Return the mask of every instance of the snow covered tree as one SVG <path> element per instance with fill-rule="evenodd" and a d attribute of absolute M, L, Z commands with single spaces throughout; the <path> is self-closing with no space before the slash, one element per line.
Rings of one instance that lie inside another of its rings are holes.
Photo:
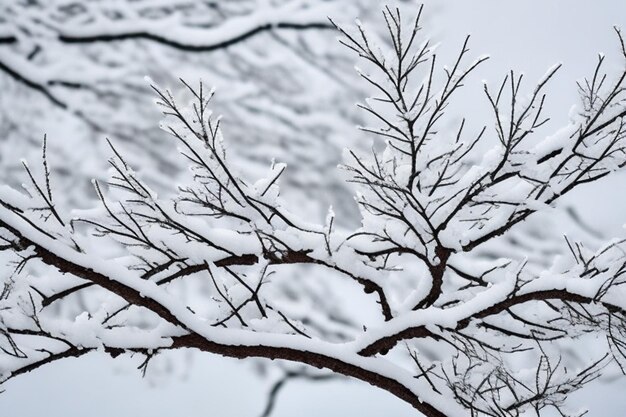
<path fill-rule="evenodd" d="M 169 179 L 185 169 L 184 164 L 169 156 L 174 149 L 156 127 L 157 111 L 146 104 L 151 98 L 143 80 L 146 74 L 163 86 L 173 84 L 179 76 L 188 79 L 209 79 L 221 89 L 215 104 L 228 121 L 238 121 L 229 126 L 229 139 L 246 174 L 254 175 L 274 157 L 287 161 L 292 167 L 288 182 L 295 198 L 321 201 L 312 211 L 322 219 L 329 189 L 333 196 L 349 196 L 348 189 L 338 176 L 310 175 L 311 171 L 318 172 L 331 170 L 339 162 L 340 150 L 336 137 L 355 138 L 349 146 L 355 146 L 359 142 L 351 126 L 362 123 L 352 105 L 367 93 L 353 76 L 353 63 L 346 51 L 335 42 L 336 32 L 326 16 L 345 20 L 361 15 L 367 22 L 371 9 L 364 0 L 320 1 L 307 0 L 202 2 L 186 0 L 162 1 L 90 1 L 55 0 L 3 2 L 0 6 L 0 86 L 4 93 L 0 99 L 0 107 L 5 115 L 0 121 L 0 160 L 5 168 L 0 173 L 3 181 L 19 185 L 20 157 L 36 157 L 43 132 L 57 135 L 55 126 L 64 125 L 62 135 L 72 146 L 63 146 L 51 140 L 51 150 L 73 165 L 73 169 L 57 173 L 58 204 L 85 205 L 85 188 L 76 186 L 91 178 L 104 179 L 105 165 L 97 153 L 106 152 L 105 135 L 125 144 L 130 162 L 144 165 L 144 179 L 161 192 L 167 192 Z M 349 198 L 336 208 L 342 215 L 354 207 Z M 132 155 L 145 155 L 146 148 L 150 150 L 150 160 L 135 160 Z M 25 128 L 23 120 L 39 120 L 36 128 Z"/>
<path fill-rule="evenodd" d="M 278 180 L 289 171 L 284 164 L 272 163 L 263 179 L 249 179 L 227 153 L 218 117 L 213 117 L 209 106 L 214 93 L 202 84 L 180 82 L 192 102 L 182 106 L 171 92 L 151 84 L 165 117 L 162 128 L 172 136 L 190 170 L 174 197 L 159 197 L 128 161 L 124 147 L 110 143 L 109 181 L 93 181 L 98 208 L 64 211 L 55 204 L 54 182 L 45 141 L 39 170 L 23 162 L 27 181 L 25 194 L 7 186 L 0 187 L 0 241 L 3 287 L 0 300 L 0 377 L 3 381 L 61 359 L 101 350 L 115 357 L 124 354 L 145 355 L 144 370 L 156 354 L 183 347 L 238 358 L 282 359 L 352 377 L 390 392 L 427 416 L 531 416 L 551 408 L 567 416 L 566 396 L 603 373 L 626 366 L 626 306 L 621 285 L 626 282 L 626 241 L 612 240 L 591 248 L 565 237 L 561 245 L 570 253 L 553 259 L 509 252 L 525 247 L 507 239 L 524 220 L 549 207 L 575 187 L 601 178 L 626 165 L 626 49 L 620 30 L 615 28 L 625 68 L 618 74 L 605 74 L 601 54 L 590 77 L 577 84 L 582 102 L 570 112 L 570 123 L 552 134 L 545 132 L 547 87 L 561 66 L 554 66 L 528 91 L 521 75 L 512 72 L 494 87 L 484 84 L 485 97 L 493 112 L 492 126 L 469 132 L 464 118 L 452 133 L 443 127 L 448 108 L 468 78 L 488 57 L 467 61 L 469 38 L 463 43 L 455 61 L 441 70 L 430 42 L 421 38 L 420 13 L 408 26 L 395 8 L 383 11 L 387 30 L 386 40 L 358 25 L 354 30 L 339 28 L 343 44 L 359 56 L 364 67 L 358 71 L 376 94 L 360 106 L 376 123 L 362 130 L 382 139 L 370 152 L 345 151 L 344 173 L 354 187 L 363 220 L 356 231 L 339 227 L 331 209 L 324 224 L 316 224 L 289 209 L 279 194 Z M 568 354 L 577 346 L 593 347 L 586 356 Z M 293 275 L 293 265 L 308 265 L 305 274 Z"/>

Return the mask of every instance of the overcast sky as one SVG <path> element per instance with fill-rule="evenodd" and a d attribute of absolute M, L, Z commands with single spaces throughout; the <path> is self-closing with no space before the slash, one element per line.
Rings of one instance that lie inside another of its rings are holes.
<path fill-rule="evenodd" d="M 607 53 L 607 63 L 616 67 L 620 65 L 616 37 L 611 26 L 619 25 L 626 30 L 626 0 L 591 1 L 585 0 L 526 0 L 522 1 L 476 0 L 464 1 L 426 2 L 427 28 L 442 43 L 442 54 L 457 51 L 466 33 L 472 33 L 472 50 L 478 55 L 486 53 L 493 57 L 471 81 L 474 85 L 462 99 L 462 103 L 478 115 L 484 108 L 484 99 L 480 94 L 480 79 L 486 79 L 495 84 L 511 68 L 525 72 L 528 81 L 538 80 L 553 63 L 562 62 L 564 69 L 552 85 L 549 106 L 556 122 L 565 122 L 570 106 L 576 102 L 575 80 L 592 72 L 598 51 Z M 132 417 L 201 417 L 254 416 L 261 410 L 265 386 L 249 365 L 206 355 L 196 356 L 190 369 L 178 371 L 178 376 L 153 388 L 134 369 L 142 358 L 110 360 L 103 355 L 94 355 L 86 359 L 61 361 L 9 382 L 0 398 L 0 415 L 11 417 L 47 416 Z M 412 416 L 416 415 L 411 408 L 390 395 L 361 383 L 331 382 L 312 385 L 293 383 L 282 393 L 275 416 Z M 626 175 L 618 175 L 574 193 L 563 203 L 574 204 L 596 225 L 623 235 L 618 228 L 626 221 Z M 575 399 L 579 403 L 586 403 L 592 408 L 589 417 L 626 416 L 626 399 L 621 393 L 626 387 L 623 381 L 602 390 L 601 396 L 596 385 Z"/>

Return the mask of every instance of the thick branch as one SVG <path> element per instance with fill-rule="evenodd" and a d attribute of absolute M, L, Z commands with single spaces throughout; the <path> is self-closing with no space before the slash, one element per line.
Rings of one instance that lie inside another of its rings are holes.
<path fill-rule="evenodd" d="M 319 368 L 325 368 L 343 375 L 353 377 L 389 392 L 408 403 L 427 417 L 446 417 L 446 415 L 433 406 L 420 400 L 412 391 L 402 384 L 395 380 L 336 358 L 317 353 L 285 347 L 261 346 L 247 346 L 243 345 L 235 346 L 222 344 L 210 341 L 194 334 L 175 338 L 172 347 L 196 348 L 202 351 L 214 353 L 224 356 L 242 359 L 242 358 L 255 357 L 287 360 L 305 364 Z"/>
<path fill-rule="evenodd" d="M 133 31 L 111 34 L 104 33 L 95 35 L 87 36 L 64 34 L 59 35 L 58 40 L 65 43 L 72 44 L 78 43 L 78 44 L 102 42 L 109 42 L 129 40 L 148 40 L 181 50 L 191 52 L 207 52 L 226 48 L 246 40 L 258 34 L 276 29 L 287 30 L 299 30 L 322 29 L 322 30 L 335 29 L 331 24 L 316 22 L 299 24 L 301 23 L 280 22 L 278 23 L 269 23 L 261 25 L 228 39 L 217 42 L 197 43 L 199 44 L 188 43 L 184 43 L 161 34 L 157 34 L 143 31 L 131 32 Z"/>
<path fill-rule="evenodd" d="M 157 314 L 165 320 L 175 325 L 187 328 L 171 312 L 156 301 L 143 295 L 137 290 L 112 279 L 107 276 L 85 267 L 69 261 L 59 256 L 46 248 L 22 235 L 19 231 L 9 225 L 4 221 L 0 219 L 0 227 L 9 230 L 18 237 L 20 246 L 25 249 L 28 248 L 32 249 L 37 257 L 46 264 L 54 267 L 63 273 L 68 273 L 91 282 L 121 297 L 131 304 L 147 308 Z"/>
<path fill-rule="evenodd" d="M 271 265 L 298 264 L 314 264 L 323 265 L 350 276 L 363 286 L 363 290 L 369 294 L 374 293 L 378 295 L 382 313 L 386 321 L 393 317 L 385 294 L 382 288 L 370 280 L 355 276 L 342 269 L 325 263 L 310 257 L 306 252 L 300 251 L 289 251 L 278 258 L 270 254 L 265 254 L 266 259 L 269 259 Z M 258 256 L 253 254 L 229 256 L 213 263 L 217 267 L 239 266 L 246 265 L 253 265 L 259 262 Z M 207 269 L 205 264 L 185 266 L 173 274 L 156 281 L 159 286 L 170 282 L 176 279 L 196 273 Z M 42 303 L 44 307 L 49 305 L 77 291 L 99 284 L 90 280 L 91 282 L 78 285 L 52 295 L 44 299 Z"/>
<path fill-rule="evenodd" d="M 613 313 L 618 312 L 626 316 L 626 310 L 618 306 L 564 290 L 555 290 L 548 290 L 536 291 L 524 294 L 516 295 L 495 304 L 457 322 L 457 324 L 454 330 L 459 330 L 467 327 L 473 320 L 485 318 L 496 315 L 505 311 L 512 307 L 533 301 L 557 301 L 572 302 L 582 304 L 590 304 L 597 303 Z M 401 341 L 416 338 L 424 338 L 429 337 L 437 340 L 439 337 L 428 330 L 422 325 L 419 326 L 406 328 L 392 335 L 386 336 L 371 343 L 359 352 L 361 355 L 370 356 L 381 353 L 386 353 Z M 446 314 L 444 309 L 441 314 Z"/>

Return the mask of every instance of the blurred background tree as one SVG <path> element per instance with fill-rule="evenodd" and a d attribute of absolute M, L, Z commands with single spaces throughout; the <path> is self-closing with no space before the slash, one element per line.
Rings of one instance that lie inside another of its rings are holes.
<path fill-rule="evenodd" d="M 335 171 L 343 147 L 364 142 L 354 126 L 362 122 L 353 104 L 366 95 L 363 84 L 354 76 L 353 60 L 336 41 L 337 34 L 328 20 L 328 15 L 341 22 L 358 16 L 366 22 L 376 10 L 364 0 L 328 1 L 291 0 L 281 1 L 255 0 L 221 1 L 80 1 L 55 0 L 6 2 L 0 5 L 0 84 L 3 116 L 0 120 L 0 159 L 3 179 L 15 182 L 20 158 L 32 156 L 45 132 L 49 134 L 51 152 L 65 162 L 60 183 L 68 191 L 60 197 L 76 203 L 75 192 L 83 196 L 85 179 L 101 177 L 103 164 L 100 155 L 105 148 L 105 136 L 120 142 L 133 154 L 139 148 L 150 151 L 151 165 L 142 168 L 150 183 L 159 191 L 175 180 L 182 168 L 171 156 L 173 145 L 163 137 L 156 125 L 158 114 L 150 103 L 153 99 L 144 77 L 148 76 L 161 85 L 172 85 L 179 77 L 189 80 L 202 79 L 220 89 L 216 101 L 236 154 L 244 161 L 248 174 L 253 174 L 273 158 L 288 162 L 294 171 L 290 181 L 291 198 L 298 200 L 305 195 L 320 203 L 319 207 L 306 207 L 317 217 L 323 216 L 328 205 L 335 199 L 335 209 L 341 214 L 353 213 L 353 205 Z"/>

